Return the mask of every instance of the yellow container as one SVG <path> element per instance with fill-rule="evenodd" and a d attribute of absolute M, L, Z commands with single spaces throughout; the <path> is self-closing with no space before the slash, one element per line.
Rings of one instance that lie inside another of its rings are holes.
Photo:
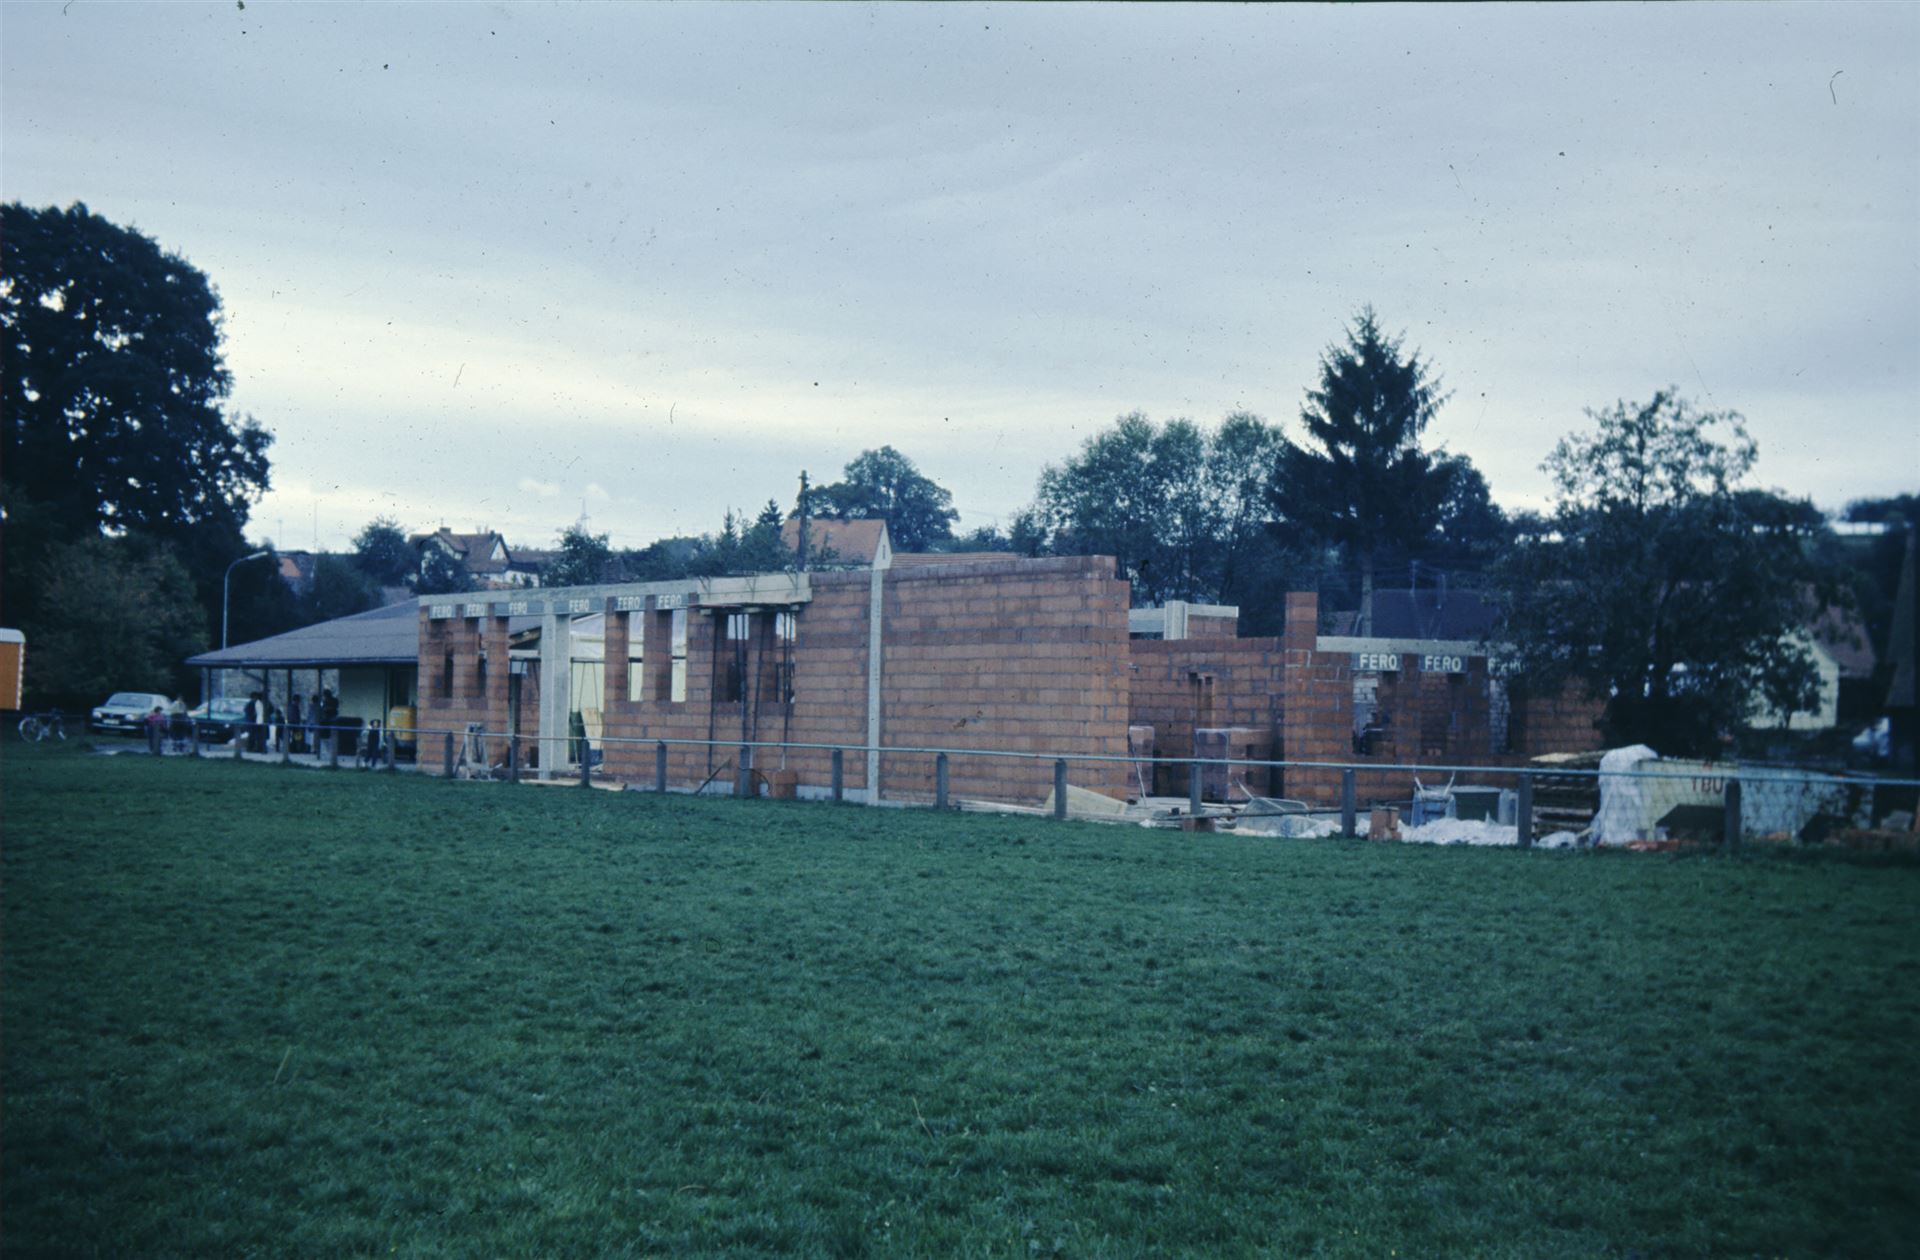
<path fill-rule="evenodd" d="M 0 710 L 18 710 L 21 705 L 25 642 L 23 633 L 14 629 L 0 629 Z"/>
<path fill-rule="evenodd" d="M 387 731 L 398 747 L 414 747 L 416 740 L 416 709 L 412 706 L 394 706 L 389 711 L 387 719 Z"/>

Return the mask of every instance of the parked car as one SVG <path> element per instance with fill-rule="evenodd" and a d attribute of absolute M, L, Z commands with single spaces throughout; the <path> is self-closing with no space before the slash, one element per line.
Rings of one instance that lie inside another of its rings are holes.
<path fill-rule="evenodd" d="M 88 726 L 91 731 L 106 733 L 143 734 L 143 722 L 156 706 L 166 711 L 171 703 L 168 697 L 156 693 L 120 692 L 112 694 L 104 703 L 91 709 Z"/>
<path fill-rule="evenodd" d="M 198 727 L 200 740 L 204 743 L 227 743 L 243 730 L 246 720 L 245 712 L 247 701 L 236 698 L 220 698 L 192 709 L 189 714 Z"/>

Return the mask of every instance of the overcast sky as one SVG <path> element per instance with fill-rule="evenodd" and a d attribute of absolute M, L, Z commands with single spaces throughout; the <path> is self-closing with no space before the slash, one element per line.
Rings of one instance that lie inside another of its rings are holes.
<path fill-rule="evenodd" d="M 287 546 L 339 547 L 376 513 L 415 527 L 492 527 L 539 547 L 582 513 L 619 546 L 716 527 L 725 508 L 791 503 L 800 469 L 825 482 L 860 450 L 891 442 L 953 492 L 965 526 L 1001 521 L 1031 500 L 1036 473 L 1128 409 L 1213 423 L 1235 408 L 1296 424 L 1319 355 L 1364 302 L 1427 356 L 1453 393 L 1429 438 L 1474 459 L 1509 506 L 1543 502 L 1541 459 L 1584 410 L 1674 384 L 1707 407 L 1741 410 L 1761 445 L 1760 480 L 1827 505 L 1920 487 L 1920 6 L 1901 4 L 1422 7 L 891 6 L 132 5 L 73 2 L 0 5 L 0 195 L 36 206 L 75 202 L 150 234 L 209 274 L 225 301 L 234 404 L 274 432 L 273 489 L 254 511 L 254 532 Z"/>

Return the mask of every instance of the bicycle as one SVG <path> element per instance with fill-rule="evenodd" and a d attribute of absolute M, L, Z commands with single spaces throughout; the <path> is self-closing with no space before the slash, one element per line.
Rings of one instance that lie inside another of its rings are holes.
<path fill-rule="evenodd" d="M 30 714 L 21 720 L 18 728 L 21 738 L 28 742 L 41 742 L 47 740 L 65 741 L 67 737 L 64 725 L 64 715 L 57 709 L 45 714 Z"/>

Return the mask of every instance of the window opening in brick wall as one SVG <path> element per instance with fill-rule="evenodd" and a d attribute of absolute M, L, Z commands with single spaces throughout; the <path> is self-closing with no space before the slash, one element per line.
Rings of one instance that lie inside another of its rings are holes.
<path fill-rule="evenodd" d="M 731 613 L 726 615 L 723 635 L 715 646 L 716 657 L 715 666 L 716 698 L 723 703 L 737 703 L 743 700 L 750 618 L 747 613 Z"/>
<path fill-rule="evenodd" d="M 775 614 L 774 629 L 777 651 L 774 667 L 773 703 L 782 706 L 790 706 L 794 698 L 794 676 L 793 651 L 797 636 L 797 616 L 790 611 Z"/>
<path fill-rule="evenodd" d="M 1355 671 L 1352 676 L 1353 693 L 1352 710 L 1353 739 L 1352 746 L 1356 754 L 1371 755 L 1388 734 L 1388 717 L 1379 704 L 1380 673 L 1376 671 Z"/>
<path fill-rule="evenodd" d="M 444 654 L 438 692 L 442 698 L 451 698 L 453 694 L 454 652 L 449 648 Z"/>
<path fill-rule="evenodd" d="M 646 616 L 642 613 L 628 613 L 627 617 L 628 639 L 627 698 L 630 702 L 642 700 L 644 695 L 644 648 Z"/>
<path fill-rule="evenodd" d="M 1505 754 L 1513 752 L 1511 721 L 1511 703 L 1506 679 L 1498 676 L 1489 676 L 1488 682 L 1489 718 L 1491 752 L 1495 754 Z"/>
<path fill-rule="evenodd" d="M 484 699 L 487 691 L 488 659 L 484 629 L 475 634 L 476 654 L 476 695 Z"/>
<path fill-rule="evenodd" d="M 687 642 L 688 632 L 687 609 L 676 609 L 671 612 L 669 642 L 670 654 L 669 689 L 668 699 L 675 704 L 686 701 L 687 683 Z"/>

